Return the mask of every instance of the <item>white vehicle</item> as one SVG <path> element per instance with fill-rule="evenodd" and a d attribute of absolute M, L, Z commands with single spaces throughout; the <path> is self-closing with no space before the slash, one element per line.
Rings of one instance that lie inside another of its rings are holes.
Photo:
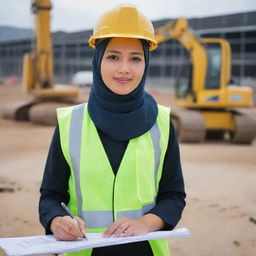
<path fill-rule="evenodd" d="M 91 87 L 93 82 L 93 75 L 92 71 L 78 71 L 80 72 L 76 72 L 72 77 L 71 81 L 72 85 L 76 86 L 80 88 L 89 87 Z"/>

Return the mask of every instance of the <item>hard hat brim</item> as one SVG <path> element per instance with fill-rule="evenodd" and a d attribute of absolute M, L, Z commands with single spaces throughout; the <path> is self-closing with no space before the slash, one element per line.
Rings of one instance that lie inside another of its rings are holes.
<path fill-rule="evenodd" d="M 156 40 L 152 40 L 151 38 L 140 36 L 142 35 L 128 35 L 122 34 L 124 35 L 116 34 L 110 34 L 106 36 L 96 36 L 98 37 L 91 36 L 88 42 L 90 47 L 95 48 L 95 41 L 99 39 L 114 38 L 114 37 L 117 38 L 117 37 L 122 38 L 128 38 L 141 39 L 146 40 L 149 44 L 149 50 L 151 51 L 157 48 L 158 46 L 158 42 Z"/>

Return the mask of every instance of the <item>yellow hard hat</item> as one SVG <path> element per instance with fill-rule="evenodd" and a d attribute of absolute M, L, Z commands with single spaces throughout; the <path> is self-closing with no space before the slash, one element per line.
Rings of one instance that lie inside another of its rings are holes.
<path fill-rule="evenodd" d="M 97 39 L 101 39 L 114 37 L 131 38 L 135 38 L 147 40 L 149 43 L 149 51 L 153 50 L 157 48 L 157 42 L 154 35 L 154 29 L 151 21 L 138 11 L 137 8 L 131 5 L 122 5 L 118 7 L 111 10 L 107 12 L 99 19 L 94 28 L 93 34 L 90 38 L 88 42 L 91 47 L 95 48 L 95 42 Z"/>

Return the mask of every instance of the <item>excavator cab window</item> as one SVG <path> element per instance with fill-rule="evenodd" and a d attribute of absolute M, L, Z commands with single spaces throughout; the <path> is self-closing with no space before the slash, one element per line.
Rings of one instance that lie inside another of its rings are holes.
<path fill-rule="evenodd" d="M 186 63 L 185 65 L 181 66 L 180 71 L 179 69 L 177 81 L 175 86 L 176 92 L 176 97 L 179 98 L 185 98 L 188 94 L 192 93 L 192 64 L 190 63 Z"/>
<path fill-rule="evenodd" d="M 221 66 L 221 48 L 220 44 L 214 43 L 207 43 L 206 46 L 207 53 L 208 59 L 207 75 L 206 76 L 205 89 L 219 89 L 220 87 Z"/>

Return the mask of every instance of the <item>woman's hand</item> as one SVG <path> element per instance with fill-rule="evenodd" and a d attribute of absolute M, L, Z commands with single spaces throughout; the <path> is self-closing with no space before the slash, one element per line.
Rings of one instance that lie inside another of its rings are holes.
<path fill-rule="evenodd" d="M 103 237 L 108 237 L 112 236 L 117 237 L 123 236 L 127 237 L 129 236 L 144 235 L 148 233 L 149 232 L 148 227 L 141 219 L 132 219 L 124 217 L 121 217 L 109 227 L 107 229 L 103 234 Z"/>
<path fill-rule="evenodd" d="M 75 219 L 77 220 L 72 219 L 70 216 L 66 216 L 62 217 L 58 216 L 54 218 L 53 217 L 50 228 L 54 235 L 57 241 L 58 240 L 70 241 L 79 239 L 83 237 L 85 233 L 86 227 L 86 225 L 83 220 L 76 216 Z"/>
<path fill-rule="evenodd" d="M 138 219 L 132 219 L 124 217 L 121 217 L 115 222 L 103 233 L 103 237 L 108 237 L 112 236 L 116 237 L 120 237 L 121 235 L 126 237 L 131 236 L 144 235 L 150 232 L 162 229 L 163 228 L 165 224 L 163 220 L 159 217 L 153 214 L 150 213 L 145 215 Z"/>

